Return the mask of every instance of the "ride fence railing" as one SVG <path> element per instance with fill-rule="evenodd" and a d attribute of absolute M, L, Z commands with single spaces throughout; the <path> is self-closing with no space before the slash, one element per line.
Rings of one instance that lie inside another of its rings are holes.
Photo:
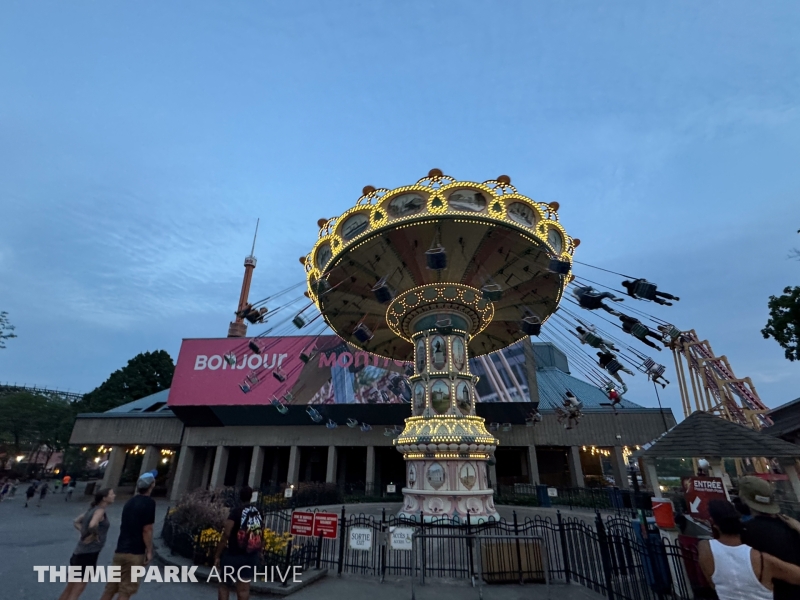
<path fill-rule="evenodd" d="M 344 507 L 337 513 L 338 529 L 336 539 L 295 536 L 282 547 L 273 546 L 262 554 L 263 565 L 300 565 L 303 569 L 318 567 L 337 573 L 379 577 L 408 576 L 422 582 L 429 578 L 478 579 L 487 583 L 577 583 L 593 590 L 612 600 L 681 600 L 704 596 L 695 549 L 662 537 L 658 529 L 626 516 L 597 514 L 587 521 L 567 516 L 558 511 L 554 516 L 519 519 L 515 510 L 511 520 L 502 519 L 476 523 L 470 518 L 457 526 L 445 521 L 426 523 L 411 519 L 400 519 L 383 511 L 381 515 L 349 514 Z M 186 531 L 172 523 L 169 514 L 165 519 L 162 537 L 172 552 L 193 560 L 197 564 L 210 564 L 217 541 L 199 531 Z M 265 514 L 265 527 L 270 530 L 269 538 L 287 540 L 291 527 L 291 510 L 279 510 Z M 413 533 L 412 550 L 394 548 L 388 540 L 397 527 Z M 371 540 L 357 549 L 351 539 Z"/>
<path fill-rule="evenodd" d="M 637 511 L 644 511 L 647 516 L 652 514 L 651 496 L 649 492 L 627 490 L 614 487 L 589 488 L 585 487 L 556 487 L 539 484 L 522 484 L 518 483 L 511 486 L 501 485 L 495 487 L 495 503 L 503 505 L 553 507 L 617 513 L 621 514 L 628 513 L 635 515 Z"/>

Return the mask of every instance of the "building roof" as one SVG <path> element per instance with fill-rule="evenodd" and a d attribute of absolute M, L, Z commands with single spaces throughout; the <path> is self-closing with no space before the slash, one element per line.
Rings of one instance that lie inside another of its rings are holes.
<path fill-rule="evenodd" d="M 599 409 L 610 410 L 609 406 L 610 402 L 604 391 L 593 385 L 570 375 L 556 368 L 546 368 L 537 370 L 537 380 L 539 388 L 540 409 L 554 409 L 562 406 L 565 392 L 569 389 L 583 404 L 583 409 Z M 623 408 L 642 408 L 641 406 L 627 400 L 623 399 L 618 407 Z"/>
<path fill-rule="evenodd" d="M 169 389 L 165 389 L 149 396 L 116 407 L 105 412 L 120 416 L 119 413 L 132 414 L 149 414 L 158 413 L 162 414 L 167 413 L 172 414 L 172 410 L 167 407 Z"/>
<path fill-rule="evenodd" d="M 761 431 L 757 431 L 744 426 L 707 413 L 697 411 L 671 429 L 641 454 L 645 458 L 655 458 L 722 457 L 726 458 L 747 457 L 790 458 L 800 457 L 800 446 L 776 438 Z"/>

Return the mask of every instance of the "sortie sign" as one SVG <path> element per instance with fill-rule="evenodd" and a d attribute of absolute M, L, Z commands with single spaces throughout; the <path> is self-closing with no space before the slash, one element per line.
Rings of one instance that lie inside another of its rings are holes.
<path fill-rule="evenodd" d="M 684 483 L 686 491 L 685 497 L 691 516 L 697 519 L 705 520 L 709 520 L 708 505 L 711 500 L 727 500 L 727 496 L 722 479 L 713 477 L 688 477 Z"/>

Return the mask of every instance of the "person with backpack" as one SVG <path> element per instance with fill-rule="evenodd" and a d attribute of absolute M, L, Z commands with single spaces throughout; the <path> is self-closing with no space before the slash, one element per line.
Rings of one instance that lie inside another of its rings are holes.
<path fill-rule="evenodd" d="M 235 588 L 238 600 L 250 600 L 250 582 L 253 578 L 255 568 L 258 564 L 263 545 L 263 516 L 256 506 L 252 504 L 253 489 L 245 485 L 239 492 L 240 506 L 233 508 L 226 519 L 221 539 L 216 549 L 214 565 L 219 571 L 222 579 L 218 589 L 218 600 L 228 600 L 230 591 Z M 233 579 L 224 576 L 224 567 L 233 567 L 235 575 Z"/>

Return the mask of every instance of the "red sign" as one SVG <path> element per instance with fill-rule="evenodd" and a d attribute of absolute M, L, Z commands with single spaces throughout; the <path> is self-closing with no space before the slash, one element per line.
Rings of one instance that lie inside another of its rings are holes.
<path fill-rule="evenodd" d="M 291 526 L 290 531 L 291 535 L 320 537 L 334 539 L 338 538 L 338 515 L 334 513 L 317 512 L 315 513 L 310 512 L 294 511 L 291 518 Z"/>
<path fill-rule="evenodd" d="M 338 537 L 338 515 L 334 513 L 325 513 L 319 512 L 315 514 L 313 532 L 314 537 L 319 537 L 320 535 L 324 538 L 335 539 Z"/>
<path fill-rule="evenodd" d="M 314 531 L 314 525 L 315 521 L 314 517 L 314 513 L 307 512 L 293 511 L 291 519 L 291 526 L 290 531 L 292 535 L 307 536 L 311 536 Z"/>
<path fill-rule="evenodd" d="M 713 500 L 728 500 L 723 481 L 721 478 L 709 477 L 690 477 L 684 479 L 685 499 L 691 516 L 697 519 L 705 520 L 709 520 L 708 503 Z"/>

